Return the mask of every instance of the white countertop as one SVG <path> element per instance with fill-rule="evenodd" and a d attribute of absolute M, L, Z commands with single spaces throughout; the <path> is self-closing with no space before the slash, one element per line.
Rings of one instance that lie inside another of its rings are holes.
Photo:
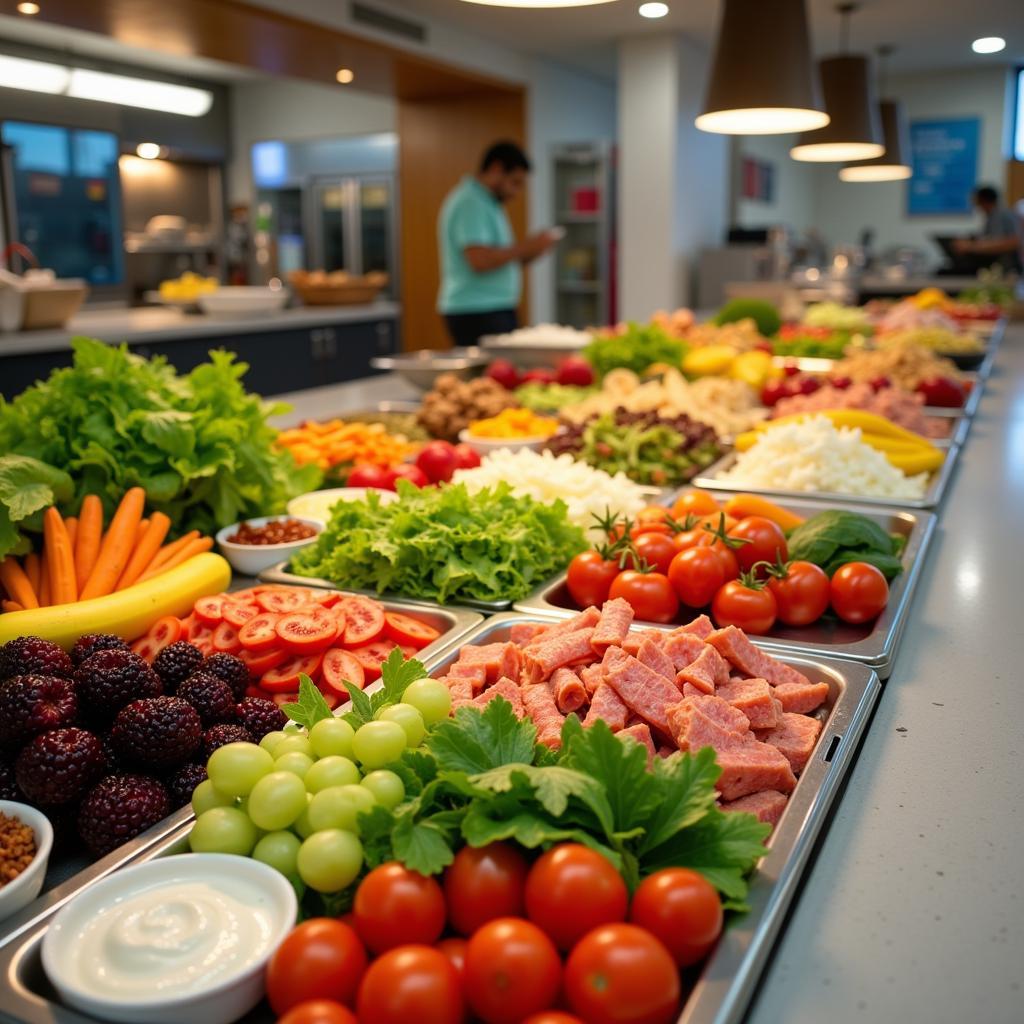
<path fill-rule="evenodd" d="M 291 329 L 395 317 L 399 316 L 399 305 L 387 300 L 369 304 L 334 306 L 300 306 L 253 317 L 222 319 L 200 314 L 186 314 L 177 309 L 164 307 L 143 307 L 85 310 L 75 315 L 64 329 L 0 333 L 0 356 L 62 350 L 69 348 L 71 338 L 82 334 L 113 344 L 180 340 L 191 337 L 207 337 Z"/>

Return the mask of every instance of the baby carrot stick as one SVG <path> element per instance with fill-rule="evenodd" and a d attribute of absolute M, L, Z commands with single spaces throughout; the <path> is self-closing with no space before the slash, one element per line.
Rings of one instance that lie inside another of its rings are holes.
<path fill-rule="evenodd" d="M 74 603 L 77 599 L 77 588 L 75 577 L 73 551 L 64 521 L 56 507 L 52 506 L 44 513 L 44 542 L 47 553 L 47 560 L 50 584 L 50 595 L 54 604 L 59 605 Z"/>
<path fill-rule="evenodd" d="M 0 606 L 4 612 L 12 612 L 25 610 L 23 606 L 17 602 L 4 599 L 0 604 Z"/>
<path fill-rule="evenodd" d="M 140 520 L 135 537 L 134 547 L 137 548 L 141 542 L 148 528 L 150 521 L 147 517 Z"/>
<path fill-rule="evenodd" d="M 68 517 L 64 519 L 64 524 L 70 541 L 73 557 L 77 537 L 78 521 L 78 517 Z"/>
<path fill-rule="evenodd" d="M 154 569 L 149 569 L 139 578 L 138 582 L 157 576 L 183 563 L 194 556 L 210 549 L 213 545 L 213 539 L 209 537 L 201 537 L 191 541 L 161 565 Z"/>
<path fill-rule="evenodd" d="M 82 600 L 106 595 L 113 591 L 131 555 L 134 541 L 145 503 L 145 490 L 140 487 L 133 487 L 126 492 L 112 520 L 100 547 L 99 555 L 87 582 L 80 595 Z"/>
<path fill-rule="evenodd" d="M 90 494 L 85 496 L 80 510 L 78 534 L 75 549 L 76 583 L 81 593 L 95 565 L 101 545 L 103 521 L 103 510 L 102 503 L 98 495 Z"/>
<path fill-rule="evenodd" d="M 133 584 L 148 567 L 158 551 L 171 525 L 169 517 L 160 512 L 154 512 L 117 584 L 116 590 L 120 590 Z"/>
<path fill-rule="evenodd" d="M 40 587 L 38 593 L 38 603 L 40 607 L 47 607 L 51 605 L 51 586 L 48 565 L 48 555 L 44 546 L 40 554 Z"/>
<path fill-rule="evenodd" d="M 10 599 L 27 608 L 38 608 L 39 604 L 34 590 L 27 576 L 15 558 L 9 556 L 0 562 L 0 580 Z"/>
<path fill-rule="evenodd" d="M 199 534 L 199 530 L 194 530 L 178 539 L 168 544 L 159 549 L 147 567 L 144 576 L 150 570 L 158 568 L 190 542 L 198 538 Z"/>
<path fill-rule="evenodd" d="M 38 595 L 40 588 L 40 559 L 38 553 L 32 552 L 25 557 L 23 567 L 24 571 L 35 594 Z"/>

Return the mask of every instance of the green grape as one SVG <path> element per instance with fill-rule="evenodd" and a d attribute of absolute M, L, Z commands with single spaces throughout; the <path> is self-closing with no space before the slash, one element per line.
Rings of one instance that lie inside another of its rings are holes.
<path fill-rule="evenodd" d="M 357 817 L 360 812 L 371 809 L 375 802 L 374 794 L 360 785 L 341 785 L 327 788 L 314 795 L 309 807 L 309 822 L 315 832 L 333 829 L 343 829 L 357 834 Z"/>
<path fill-rule="evenodd" d="M 353 750 L 357 760 L 370 769 L 379 768 L 399 757 L 408 744 L 405 731 L 397 722 L 383 721 L 373 721 L 362 726 L 356 731 L 353 741 Z"/>
<path fill-rule="evenodd" d="M 400 777 L 392 771 L 384 770 L 375 770 L 366 775 L 360 784 L 372 794 L 376 802 L 388 809 L 392 809 L 404 800 L 405 793 L 404 786 Z"/>
<path fill-rule="evenodd" d="M 297 734 L 305 734 L 304 726 L 297 722 L 290 719 L 284 726 L 283 731 L 290 736 Z"/>
<path fill-rule="evenodd" d="M 346 757 L 335 755 L 331 755 L 322 758 L 310 767 L 304 778 L 306 789 L 312 793 L 316 793 L 328 787 L 355 784 L 359 783 L 361 776 L 359 770 L 353 761 Z"/>
<path fill-rule="evenodd" d="M 233 742 L 220 747 L 212 753 L 207 765 L 209 779 L 220 793 L 231 796 L 244 796 L 248 794 L 259 779 L 272 770 L 274 760 L 268 752 L 253 743 L 243 742 Z"/>
<path fill-rule="evenodd" d="M 358 875 L 363 863 L 363 850 L 358 838 L 350 832 L 334 829 L 315 833 L 303 842 L 298 851 L 297 864 L 299 876 L 310 888 L 323 893 L 339 892 L 353 882 Z"/>
<path fill-rule="evenodd" d="M 309 733 L 309 741 L 315 754 L 321 758 L 333 755 L 352 758 L 352 740 L 354 733 L 352 726 L 341 718 L 333 717 L 328 719 L 324 719 L 314 724 Z"/>
<path fill-rule="evenodd" d="M 419 711 L 428 726 L 448 718 L 451 708 L 451 696 L 446 684 L 431 678 L 423 678 L 410 683 L 403 695 L 403 703 L 411 705 Z"/>
<path fill-rule="evenodd" d="M 193 791 L 191 799 L 191 806 L 194 813 L 197 817 L 207 810 L 217 807 L 233 807 L 235 802 L 233 797 L 220 793 L 209 779 L 200 783 Z"/>
<path fill-rule="evenodd" d="M 426 732 L 426 728 L 423 717 L 418 709 L 409 704 L 401 703 L 383 708 L 377 717 L 383 721 L 390 721 L 398 723 L 405 733 L 408 747 L 417 747 L 422 741 Z"/>
<path fill-rule="evenodd" d="M 279 730 L 268 732 L 260 741 L 259 746 L 268 751 L 272 757 L 276 756 L 276 749 L 281 742 L 289 737 L 289 734 Z"/>
<path fill-rule="evenodd" d="M 285 829 L 268 833 L 258 841 L 251 855 L 253 859 L 260 861 L 274 868 L 287 877 L 294 877 L 297 872 L 297 855 L 302 841 L 293 833 Z"/>
<path fill-rule="evenodd" d="M 313 757 L 313 749 L 307 735 L 288 735 L 278 743 L 274 750 L 274 758 L 276 759 L 286 754 L 295 752 L 303 754 L 309 757 Z"/>
<path fill-rule="evenodd" d="M 276 830 L 286 828 L 307 808 L 306 789 L 303 779 L 289 771 L 279 770 L 267 774 L 257 782 L 249 796 L 248 813 L 255 825 L 261 829 Z"/>
<path fill-rule="evenodd" d="M 198 817 L 189 835 L 190 848 L 195 852 L 227 853 L 248 857 L 256 843 L 258 836 L 256 827 L 245 813 L 236 808 L 216 807 L 206 811 Z"/>
<path fill-rule="evenodd" d="M 309 814 L 309 810 L 312 800 L 312 795 L 307 793 L 307 803 L 305 808 L 293 823 L 291 827 L 298 835 L 304 839 L 313 834 L 314 830 L 310 821 Z"/>
<path fill-rule="evenodd" d="M 274 770 L 289 772 L 303 779 L 313 764 L 313 760 L 309 755 L 296 751 L 291 751 L 274 760 L 273 765 Z"/>

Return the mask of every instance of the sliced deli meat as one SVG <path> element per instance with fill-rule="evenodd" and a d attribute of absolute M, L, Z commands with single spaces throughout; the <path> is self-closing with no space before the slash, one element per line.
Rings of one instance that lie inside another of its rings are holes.
<path fill-rule="evenodd" d="M 544 625 L 536 623 L 514 623 L 510 628 L 510 641 L 519 646 L 524 646 L 540 634 L 544 633 L 548 627 Z"/>
<path fill-rule="evenodd" d="M 545 635 L 523 651 L 523 681 L 538 683 L 549 678 L 555 669 L 573 664 L 593 660 L 593 650 L 590 639 L 594 631 L 592 626 L 571 632 L 554 636 Z"/>
<path fill-rule="evenodd" d="M 561 732 L 565 716 L 558 710 L 552 688 L 549 683 L 543 682 L 536 684 L 521 686 L 520 693 L 525 714 L 532 720 L 537 730 L 537 741 L 553 749 L 558 749 L 561 745 Z"/>
<path fill-rule="evenodd" d="M 726 812 L 742 812 L 754 814 L 760 821 L 775 827 L 780 819 L 788 801 L 788 795 L 774 790 L 764 790 L 738 799 L 721 804 L 720 809 Z"/>
<path fill-rule="evenodd" d="M 738 627 L 731 625 L 710 633 L 707 640 L 730 664 L 739 669 L 748 677 L 763 678 L 775 686 L 787 683 L 809 683 L 806 677 L 795 669 L 759 650 Z"/>
<path fill-rule="evenodd" d="M 729 665 L 711 644 L 703 643 L 701 651 L 693 661 L 679 669 L 676 681 L 681 684 L 689 684 L 708 694 L 714 694 L 717 687 L 725 685 L 729 682 Z"/>
<path fill-rule="evenodd" d="M 626 638 L 634 618 L 634 610 L 628 602 L 621 597 L 605 602 L 592 637 L 592 643 L 597 653 L 602 653 L 610 645 L 620 646 Z"/>
<path fill-rule="evenodd" d="M 575 712 L 589 702 L 589 696 L 585 687 L 579 676 L 570 668 L 559 668 L 552 674 L 551 681 L 557 706 L 560 712 L 564 714 Z"/>
<path fill-rule="evenodd" d="M 476 707 L 485 707 L 487 703 L 498 697 L 502 697 L 509 701 L 517 717 L 521 719 L 525 716 L 526 710 L 518 683 L 506 677 L 504 677 L 475 697 L 470 703 Z"/>
<path fill-rule="evenodd" d="M 586 689 L 589 700 L 597 689 L 604 681 L 604 670 L 601 664 L 596 664 L 583 667 L 580 669 L 579 674 L 581 681 Z"/>
<path fill-rule="evenodd" d="M 752 729 L 773 729 L 778 723 L 777 701 L 773 698 L 772 689 L 765 679 L 748 679 L 730 681 L 716 690 L 716 695 L 747 716 Z"/>
<path fill-rule="evenodd" d="M 658 642 L 650 638 L 645 638 L 639 648 L 636 656 L 639 661 L 675 684 L 676 678 L 676 671 L 673 662 L 664 652 Z"/>
<path fill-rule="evenodd" d="M 617 733 L 618 738 L 628 737 L 640 743 L 646 747 L 648 752 L 648 764 L 656 754 L 656 750 L 650 729 L 645 723 L 638 723 L 628 726 Z"/>
<path fill-rule="evenodd" d="M 716 629 L 708 615 L 702 614 L 687 624 L 676 628 L 673 632 L 673 634 L 689 633 L 694 634 L 705 640 Z"/>
<path fill-rule="evenodd" d="M 667 708 L 679 700 L 680 694 L 676 686 L 661 675 L 631 656 L 626 655 L 623 660 L 616 662 L 606 671 L 607 683 L 614 689 L 625 704 L 639 716 L 663 732 L 668 732 Z"/>
<path fill-rule="evenodd" d="M 814 683 L 804 680 L 804 683 L 783 683 L 776 686 L 774 690 L 774 695 L 781 703 L 784 711 L 800 714 L 806 714 L 816 709 L 824 703 L 829 694 L 829 686 L 826 682 Z"/>
<path fill-rule="evenodd" d="M 677 672 L 695 661 L 703 652 L 707 645 L 702 639 L 692 634 L 675 631 L 662 638 L 663 650 L 672 662 Z"/>
<path fill-rule="evenodd" d="M 605 721 L 614 733 L 623 729 L 629 716 L 629 710 L 611 685 L 604 683 L 594 693 L 591 702 L 590 707 L 583 722 L 584 727 L 590 726 L 599 719 Z"/>
<path fill-rule="evenodd" d="M 453 713 L 459 707 L 472 703 L 474 699 L 474 693 L 471 679 L 450 675 L 442 680 L 448 687 L 451 697 L 451 705 Z"/>
<path fill-rule="evenodd" d="M 759 734 L 762 741 L 776 748 L 786 757 L 795 773 L 803 770 L 811 756 L 822 728 L 822 723 L 816 719 L 803 714 L 786 712 L 782 714 L 780 723 L 774 728 Z"/>

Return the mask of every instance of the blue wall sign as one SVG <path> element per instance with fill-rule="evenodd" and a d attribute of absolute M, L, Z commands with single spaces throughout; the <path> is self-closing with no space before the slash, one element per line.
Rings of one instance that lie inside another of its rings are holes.
<path fill-rule="evenodd" d="M 908 213 L 913 215 L 971 214 L 971 194 L 976 183 L 980 128 L 980 118 L 911 121 L 910 130 L 913 173 L 908 186 Z"/>

